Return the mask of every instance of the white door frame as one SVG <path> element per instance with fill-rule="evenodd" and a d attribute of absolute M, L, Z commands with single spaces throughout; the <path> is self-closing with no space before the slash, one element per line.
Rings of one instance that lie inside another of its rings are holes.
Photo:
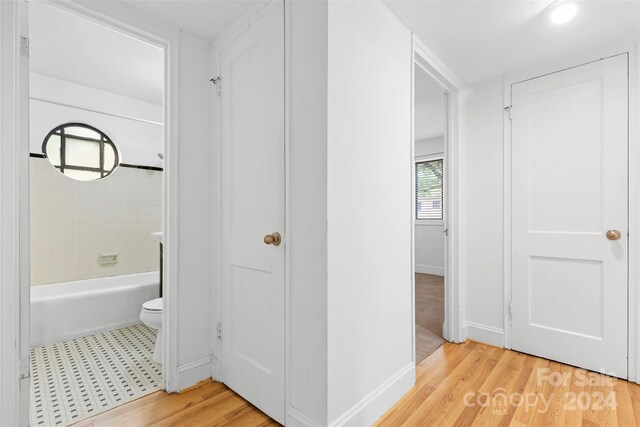
<path fill-rule="evenodd" d="M 28 37 L 28 3 L 22 0 L 0 2 L 0 194 L 0 296 L 0 406 L 0 425 L 27 425 L 29 413 L 29 327 L 29 262 L 29 209 L 28 104 L 22 101 L 28 97 L 28 51 L 21 50 L 21 36 Z M 26 189 L 27 198 L 23 197 Z M 25 336 L 28 340 L 20 339 Z"/>
<path fill-rule="evenodd" d="M 511 349 L 509 330 L 511 318 L 509 312 L 512 292 L 511 247 L 512 234 L 511 229 L 512 214 L 511 209 L 511 183 L 512 175 L 511 152 L 512 141 L 511 134 L 511 124 L 508 108 L 511 104 L 512 85 L 527 80 L 562 71 L 566 69 L 588 64 L 599 60 L 625 53 L 629 55 L 629 86 L 628 172 L 629 233 L 628 264 L 628 381 L 640 382 L 640 341 L 638 335 L 640 331 L 640 310 L 640 277 L 637 268 L 640 261 L 640 247 L 635 236 L 640 228 L 640 187 L 638 183 L 640 179 L 640 152 L 638 126 L 638 79 L 638 45 L 613 50 L 597 56 L 567 58 L 560 63 L 546 64 L 538 68 L 507 76 L 504 83 L 504 147 L 503 156 L 504 168 L 504 242 L 504 300 L 503 304 L 504 340 L 504 348 Z"/>
<path fill-rule="evenodd" d="M 2 239 L 0 266 L 0 310 L 3 314 L 0 325 L 2 333 L 0 376 L 1 425 L 27 425 L 29 415 L 29 386 L 20 388 L 20 376 L 28 386 L 29 348 L 29 314 L 30 298 L 29 261 L 29 220 L 29 208 L 28 61 L 20 56 L 20 37 L 28 27 L 28 8 L 26 0 L 0 1 L 2 57 L 0 55 L 2 103 L 0 110 L 0 180 L 3 195 L 0 207 L 0 235 Z M 165 288 L 164 323 L 163 388 L 168 391 L 178 391 L 177 329 L 177 299 L 175 285 L 178 276 L 177 225 L 178 215 L 177 184 L 178 146 L 171 141 L 178 141 L 179 50 L 181 33 L 160 25 L 125 5 L 114 4 L 86 3 L 90 7 L 69 1 L 51 1 L 51 5 L 58 7 L 145 42 L 164 49 L 164 130 L 163 217 L 165 246 L 163 269 Z M 11 396 L 5 395 L 5 390 L 15 390 Z M 22 354 L 23 368 L 17 365 Z M 10 265 L 14 267 L 9 270 L 5 268 Z M 5 49 L 5 45 L 14 48 Z"/>
<path fill-rule="evenodd" d="M 465 311 L 463 277 L 464 253 L 461 248 L 463 222 L 460 217 L 460 171 L 459 162 L 460 112 L 460 92 L 464 87 L 460 80 L 413 34 L 412 86 L 414 86 L 414 63 L 441 86 L 447 97 L 447 122 L 445 134 L 445 229 L 448 229 L 448 236 L 445 240 L 445 317 L 443 329 L 444 339 L 453 342 L 461 342 L 465 340 L 463 314 Z M 412 309 L 412 322 L 413 358 L 415 359 L 415 231 L 413 216 L 415 211 L 414 184 L 412 179 L 412 229 L 411 233 Z M 414 153 L 414 114 L 413 97 L 416 90 L 412 87 L 412 107 L 411 157 L 412 178 L 415 176 Z"/>

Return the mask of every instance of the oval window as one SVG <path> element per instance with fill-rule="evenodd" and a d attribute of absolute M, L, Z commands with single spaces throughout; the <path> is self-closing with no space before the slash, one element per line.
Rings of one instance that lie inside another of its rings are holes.
<path fill-rule="evenodd" d="M 85 124 L 77 123 L 68 123 L 55 128 L 45 137 L 42 149 L 52 166 L 65 175 L 76 180 L 87 181 L 101 179 L 111 174 L 119 164 L 119 157 L 118 152 L 114 144 L 107 135 L 95 128 Z"/>

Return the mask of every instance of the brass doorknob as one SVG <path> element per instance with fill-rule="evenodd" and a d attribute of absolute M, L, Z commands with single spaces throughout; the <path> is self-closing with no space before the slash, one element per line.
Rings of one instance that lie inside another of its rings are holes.
<path fill-rule="evenodd" d="M 618 230 L 613 229 L 607 231 L 606 234 L 607 239 L 614 241 L 620 239 L 622 235 L 620 231 Z"/>
<path fill-rule="evenodd" d="M 281 242 L 281 236 L 278 232 L 274 232 L 274 233 L 266 235 L 263 240 L 264 240 L 264 243 L 268 245 L 279 246 Z"/>

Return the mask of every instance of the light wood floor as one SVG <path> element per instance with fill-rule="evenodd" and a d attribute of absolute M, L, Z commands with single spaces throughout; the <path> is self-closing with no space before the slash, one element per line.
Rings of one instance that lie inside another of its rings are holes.
<path fill-rule="evenodd" d="M 375 426 L 507 426 L 554 426 L 558 425 L 575 426 L 629 426 L 640 425 L 640 385 L 585 371 L 566 365 L 511 351 L 468 341 L 459 345 L 446 343 L 417 366 L 417 386 L 391 409 L 377 422 Z M 561 374 L 568 380 L 562 381 Z"/>
<path fill-rule="evenodd" d="M 584 371 L 565 365 L 523 354 L 469 341 L 462 344 L 446 343 L 417 366 L 417 385 L 377 422 L 375 426 L 525 426 L 565 425 L 570 426 L 629 426 L 640 425 L 640 385 Z M 180 394 L 156 393 L 93 417 L 77 425 L 83 426 L 249 426 L 277 425 L 278 424 L 220 383 L 208 382 Z M 563 374 L 567 381 L 560 379 Z"/>
<path fill-rule="evenodd" d="M 280 425 L 221 383 L 208 381 L 178 394 L 169 394 L 163 391 L 157 392 L 80 422 L 73 426 L 116 426 L 120 427 L 165 426 L 277 426 Z"/>

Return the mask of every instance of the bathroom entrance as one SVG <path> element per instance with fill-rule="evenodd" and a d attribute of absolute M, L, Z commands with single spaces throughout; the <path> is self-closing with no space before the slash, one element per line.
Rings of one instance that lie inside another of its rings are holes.
<path fill-rule="evenodd" d="M 54 4 L 19 0 L 14 10 L 2 3 L 1 12 L 10 9 L 22 22 L 7 30 L 16 37 L 27 35 L 13 76 L 18 123 L 26 128 L 14 139 L 22 142 L 1 161 L 15 155 L 20 188 L 15 195 L 20 221 L 16 220 L 19 271 L 20 313 L 20 375 L 19 424 L 43 425 L 67 425 L 156 390 L 179 392 L 210 378 L 222 381 L 277 419 L 285 414 L 285 251 L 287 237 L 284 220 L 284 11 L 282 2 L 186 2 L 191 17 L 202 16 L 209 7 L 225 18 L 215 25 L 198 26 L 197 19 L 164 19 L 165 12 L 176 10 L 166 2 L 102 2 Z M 259 255 L 243 264 L 245 276 L 228 287 L 221 276 L 238 279 L 236 259 L 231 267 L 233 236 L 222 236 L 223 210 L 242 201 L 242 214 L 265 221 L 244 222 L 252 233 L 250 242 L 239 241 Z M 247 283 L 260 292 L 259 285 L 271 281 L 274 293 L 243 292 Z M 231 313 L 226 296 L 247 303 Z M 160 277 L 159 238 L 164 244 L 163 278 Z M 256 375 L 244 375 L 242 363 L 253 365 Z M 223 146 L 233 150 L 226 153 L 225 169 L 221 165 Z M 230 195 L 233 182 L 233 198 L 222 201 L 225 190 Z M 247 326 L 262 327 L 259 337 Z M 270 191 L 251 191 L 258 183 Z M 261 385 L 268 376 L 273 388 Z M 157 300 L 163 280 L 162 304 Z M 273 278 L 253 280 L 262 273 Z M 267 154 L 255 160 L 257 149 Z M 272 371 L 260 377 L 260 368 Z M 245 203 L 246 196 L 260 205 Z M 265 74 L 273 84 L 264 86 Z M 218 123 L 226 110 L 226 123 Z M 225 139 L 224 129 L 234 131 Z M 246 172 L 251 165 L 255 175 Z"/>
<path fill-rule="evenodd" d="M 164 49 L 111 28 L 56 5 L 40 2 L 29 2 L 29 76 L 30 312 L 30 422 L 31 426 L 68 425 L 162 388 L 162 316 L 160 247 L 163 234 L 164 80 Z"/>

